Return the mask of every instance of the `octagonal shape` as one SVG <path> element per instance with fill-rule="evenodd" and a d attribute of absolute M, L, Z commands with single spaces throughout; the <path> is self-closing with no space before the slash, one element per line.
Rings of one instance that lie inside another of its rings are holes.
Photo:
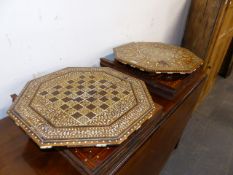
<path fill-rule="evenodd" d="M 82 146 L 103 146 L 117 144 L 122 142 L 156 112 L 160 109 L 160 105 L 154 104 L 148 91 L 143 81 L 134 78 L 110 68 L 67 68 L 33 80 L 28 83 L 8 112 L 10 117 L 42 148 L 50 148 L 54 146 L 67 146 L 71 147 Z"/>
<path fill-rule="evenodd" d="M 191 73 L 201 66 L 203 64 L 203 60 L 199 58 L 194 54 L 187 49 L 171 45 L 161 43 L 151 42 L 138 42 L 136 43 L 131 43 L 121 46 L 114 48 L 115 55 L 117 60 L 123 63 L 139 69 L 143 71 L 158 73 L 167 73 L 171 74 L 174 73 L 178 73 L 182 74 Z"/>

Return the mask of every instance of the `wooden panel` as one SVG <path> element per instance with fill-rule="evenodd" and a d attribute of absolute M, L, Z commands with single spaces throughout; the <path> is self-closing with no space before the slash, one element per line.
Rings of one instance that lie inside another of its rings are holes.
<path fill-rule="evenodd" d="M 208 76 L 208 81 L 205 83 L 199 102 L 203 100 L 204 98 L 209 92 L 214 84 L 215 80 L 225 56 L 231 40 L 232 40 L 233 32 L 232 26 L 233 26 L 232 4 L 232 0 L 193 0 L 192 3 L 185 33 L 183 40 L 182 46 L 188 48 L 200 57 L 205 58 L 204 70 Z"/>
<path fill-rule="evenodd" d="M 228 50 L 225 58 L 220 70 L 220 75 L 226 78 L 231 74 L 233 66 L 233 41 L 232 39 L 230 46 Z"/>
<path fill-rule="evenodd" d="M 233 10 L 232 5 L 228 1 L 228 5 L 222 19 L 221 24 L 216 40 L 212 45 L 213 45 L 213 47 L 209 53 L 208 61 L 206 69 L 206 72 L 208 76 L 208 80 L 206 82 L 204 86 L 203 91 L 201 94 L 201 100 L 209 93 L 214 85 L 216 79 L 224 59 L 231 43 L 233 34 L 232 33 L 233 17 Z"/>
<path fill-rule="evenodd" d="M 222 25 L 219 35 L 219 38 L 225 37 L 225 35 L 227 35 L 233 32 L 233 4 L 232 6 L 233 2 L 232 4 L 230 0 L 231 6 L 229 3 L 229 5 L 226 12 L 223 24 Z"/>
<path fill-rule="evenodd" d="M 214 49 L 212 54 L 212 58 L 210 61 L 209 66 L 206 71 L 208 78 L 206 82 L 202 92 L 201 95 L 202 100 L 209 92 L 212 88 L 214 84 L 221 66 L 224 59 L 227 51 L 229 47 L 230 43 L 232 39 L 228 37 L 229 38 L 223 38 L 217 41 L 216 44 L 215 49 Z"/>
<path fill-rule="evenodd" d="M 211 41 L 211 37 L 212 37 L 214 32 L 216 21 L 218 17 L 221 6 L 224 2 L 223 0 L 192 0 L 189 16 L 187 21 L 186 28 L 182 44 L 182 46 L 189 49 L 195 53 L 195 54 L 201 58 L 206 59 L 208 48 Z"/>

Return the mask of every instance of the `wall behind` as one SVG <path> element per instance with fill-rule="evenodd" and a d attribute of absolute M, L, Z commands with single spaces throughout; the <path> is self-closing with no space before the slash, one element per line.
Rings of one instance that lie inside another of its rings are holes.
<path fill-rule="evenodd" d="M 11 102 L 9 95 L 13 93 L 19 93 L 27 81 L 31 79 L 67 66 L 98 66 L 99 58 L 112 53 L 112 48 L 121 44 L 134 41 L 159 41 L 167 43 L 180 44 L 190 3 L 190 0 L 97 0 L 68 0 L 19 0 L 0 0 L 0 57 L 1 61 L 0 68 L 0 118 L 6 116 L 6 110 L 10 106 Z"/>

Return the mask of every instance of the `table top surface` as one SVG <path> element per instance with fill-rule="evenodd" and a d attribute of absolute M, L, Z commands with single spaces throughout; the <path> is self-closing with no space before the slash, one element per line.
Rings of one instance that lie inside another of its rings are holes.
<path fill-rule="evenodd" d="M 114 48 L 115 55 L 117 60 L 125 64 L 131 65 L 131 66 L 139 69 L 143 71 L 153 72 L 160 73 L 167 73 L 172 74 L 177 73 L 181 73 L 183 74 L 188 73 L 188 74 L 193 72 L 203 64 L 203 60 L 197 57 L 195 54 L 188 50 L 177 46 L 154 42 L 136 42 L 127 44 Z"/>
<path fill-rule="evenodd" d="M 126 139 L 156 112 L 160 111 L 160 106 L 154 103 L 143 81 L 108 67 L 89 68 L 69 67 L 30 81 L 25 87 L 16 100 L 8 112 L 9 116 L 43 149 L 47 148 L 64 146 L 71 147 L 80 147 L 114 145 L 122 143 Z"/>

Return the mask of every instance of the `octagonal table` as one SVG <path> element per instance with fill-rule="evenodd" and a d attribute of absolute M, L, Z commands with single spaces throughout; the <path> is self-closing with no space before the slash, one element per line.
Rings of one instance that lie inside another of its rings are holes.
<path fill-rule="evenodd" d="M 147 120 L 153 116 L 153 114 L 159 111 L 161 107 L 153 102 L 151 97 L 143 81 L 140 80 L 110 68 L 67 68 L 30 81 L 26 86 L 8 112 L 10 117 L 42 148 L 50 148 L 56 146 L 67 146 L 71 147 L 84 146 L 93 146 L 102 147 L 108 145 L 120 144 L 125 140 Z"/>

